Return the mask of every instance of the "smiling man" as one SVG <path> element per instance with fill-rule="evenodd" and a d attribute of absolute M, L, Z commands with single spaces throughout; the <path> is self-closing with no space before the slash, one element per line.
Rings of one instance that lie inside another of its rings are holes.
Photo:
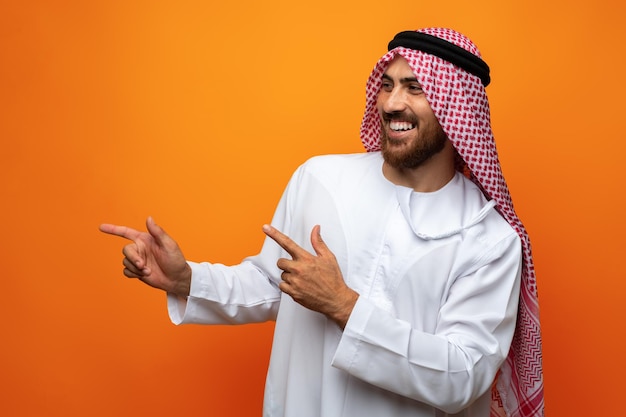
<path fill-rule="evenodd" d="M 173 323 L 235 324 L 276 320 L 275 334 L 265 390 L 264 417 L 496 416 L 501 415 L 531 417 L 543 415 L 541 355 L 535 281 L 528 237 L 515 212 L 500 168 L 490 124 L 485 86 L 490 82 L 489 70 L 472 41 L 454 30 L 433 28 L 400 33 L 389 43 L 389 51 L 377 63 L 367 83 L 366 107 L 360 137 L 368 153 L 318 156 L 309 160 L 294 173 L 279 203 L 271 225 L 262 226 L 267 237 L 259 254 L 233 266 L 186 261 L 176 242 L 149 218 L 146 232 L 108 224 L 101 225 L 101 231 L 133 240 L 124 247 L 124 274 L 167 292 L 169 313 Z"/>

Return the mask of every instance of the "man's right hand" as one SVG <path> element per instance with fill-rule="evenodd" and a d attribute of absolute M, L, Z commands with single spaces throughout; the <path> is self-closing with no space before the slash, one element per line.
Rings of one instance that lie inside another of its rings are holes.
<path fill-rule="evenodd" d="M 146 222 L 147 232 L 141 232 L 128 227 L 109 224 L 102 224 L 99 228 L 102 232 L 128 239 L 133 242 L 123 247 L 123 254 L 124 276 L 131 278 L 136 278 L 153 287 L 184 297 L 189 296 L 191 279 L 191 269 L 187 263 L 178 245 L 168 234 L 149 217 Z"/>

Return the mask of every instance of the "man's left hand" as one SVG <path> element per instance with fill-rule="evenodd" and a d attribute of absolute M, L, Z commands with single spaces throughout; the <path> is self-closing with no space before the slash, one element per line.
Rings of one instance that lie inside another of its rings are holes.
<path fill-rule="evenodd" d="M 311 243 L 316 255 L 312 254 L 297 244 L 289 237 L 270 225 L 263 225 L 263 232 L 291 255 L 292 259 L 280 258 L 276 265 L 283 271 L 281 275 L 282 281 L 279 286 L 281 290 L 292 297 L 296 302 L 309 309 L 322 313 L 334 321 L 343 329 L 346 324 L 359 295 L 345 284 L 340 268 L 334 255 L 321 238 L 320 226 L 316 224 L 311 233 Z"/>

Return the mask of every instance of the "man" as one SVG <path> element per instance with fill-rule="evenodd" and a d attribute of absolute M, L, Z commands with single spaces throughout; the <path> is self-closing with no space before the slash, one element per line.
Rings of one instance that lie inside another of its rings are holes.
<path fill-rule="evenodd" d="M 170 318 L 176 323 L 243 323 L 277 320 L 265 391 L 264 416 L 484 416 L 492 415 L 543 416 L 541 359 L 535 283 L 528 236 L 515 213 L 500 169 L 490 125 L 488 103 L 484 88 L 489 82 L 489 70 L 472 41 L 450 29 L 431 29 L 398 33 L 368 79 L 366 107 L 360 135 L 368 153 L 314 157 L 296 170 L 278 205 L 271 225 L 262 226 L 267 238 L 260 253 L 235 266 L 187 262 L 177 244 L 149 218 L 146 233 L 120 226 L 102 225 L 101 231 L 133 240 L 124 249 L 124 274 L 167 292 Z"/>

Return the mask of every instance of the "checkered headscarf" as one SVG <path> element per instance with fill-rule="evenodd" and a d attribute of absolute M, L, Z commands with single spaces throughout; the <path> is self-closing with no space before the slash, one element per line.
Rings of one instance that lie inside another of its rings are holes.
<path fill-rule="evenodd" d="M 367 151 L 380 151 L 381 126 L 376 104 L 382 81 L 382 75 L 393 58 L 398 54 L 406 59 L 418 80 L 437 119 L 458 153 L 457 169 L 463 170 L 483 192 L 487 198 L 495 200 L 498 211 L 516 231 L 522 240 L 523 254 L 522 283 L 516 329 L 508 356 L 501 368 L 497 383 L 493 390 L 492 416 L 503 416 L 503 409 L 509 417 L 543 417 L 543 384 L 541 339 L 538 312 L 537 288 L 528 234 L 514 210 L 510 194 L 501 170 L 490 122 L 490 112 L 485 87 L 489 82 L 489 69 L 480 58 L 480 53 L 471 40 L 456 31 L 439 28 L 428 28 L 414 32 L 425 38 L 426 48 L 401 42 L 390 44 L 390 51 L 379 60 L 367 82 L 366 108 L 361 127 L 361 139 Z M 443 39 L 443 49 L 455 49 L 450 57 L 443 59 L 433 54 L 441 55 L 431 48 L 440 46 Z M 469 61 L 457 61 L 467 55 L 470 51 Z"/>

